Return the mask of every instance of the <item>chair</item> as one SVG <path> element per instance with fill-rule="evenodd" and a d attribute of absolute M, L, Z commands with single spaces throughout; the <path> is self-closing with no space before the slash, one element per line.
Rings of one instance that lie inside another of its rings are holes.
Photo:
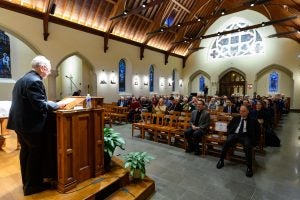
<path fill-rule="evenodd" d="M 158 137 L 159 135 L 161 139 L 166 138 L 168 144 L 169 144 L 170 146 L 171 142 L 172 133 L 176 132 L 178 130 L 177 127 L 177 123 L 178 117 L 175 115 L 168 115 L 170 116 L 165 116 L 165 121 L 163 126 L 158 126 L 156 130 L 157 136 Z"/>
<path fill-rule="evenodd" d="M 152 113 L 147 112 L 143 112 L 142 114 L 141 112 L 141 120 L 139 122 L 133 123 L 132 124 L 132 138 L 134 135 L 134 130 L 138 130 L 140 131 L 140 135 L 143 140 L 144 138 L 143 130 L 144 126 L 144 125 L 149 124 L 150 124 L 152 117 Z"/>

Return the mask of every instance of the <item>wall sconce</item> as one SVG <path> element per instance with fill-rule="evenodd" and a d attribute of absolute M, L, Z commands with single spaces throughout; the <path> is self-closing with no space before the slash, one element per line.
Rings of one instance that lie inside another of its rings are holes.
<path fill-rule="evenodd" d="M 148 84 L 148 82 L 144 82 L 144 85 L 147 86 Z"/>
<path fill-rule="evenodd" d="M 102 72 L 100 84 L 107 84 L 107 82 L 105 80 L 105 73 L 103 68 Z"/>
<path fill-rule="evenodd" d="M 115 74 L 113 70 L 112 72 L 112 76 L 110 84 L 111 83 L 112 84 L 116 84 L 115 78 Z"/>
<path fill-rule="evenodd" d="M 164 86 L 164 84 L 161 80 L 160 86 Z"/>
<path fill-rule="evenodd" d="M 180 78 L 179 82 L 179 86 L 182 87 L 183 86 L 183 82 Z"/>
<path fill-rule="evenodd" d="M 172 86 L 172 83 L 170 81 L 168 85 L 171 86 Z"/>
<path fill-rule="evenodd" d="M 138 85 L 138 82 L 136 81 L 135 80 L 134 85 Z"/>

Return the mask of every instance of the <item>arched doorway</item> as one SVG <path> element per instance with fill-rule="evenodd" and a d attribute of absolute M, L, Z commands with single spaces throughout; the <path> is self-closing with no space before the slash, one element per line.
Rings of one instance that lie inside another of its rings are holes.
<path fill-rule="evenodd" d="M 245 86 L 246 84 L 245 77 L 241 74 L 233 70 L 228 72 L 220 79 L 219 84 L 219 95 L 222 96 L 222 95 L 231 96 L 232 94 L 236 94 L 245 95 Z"/>

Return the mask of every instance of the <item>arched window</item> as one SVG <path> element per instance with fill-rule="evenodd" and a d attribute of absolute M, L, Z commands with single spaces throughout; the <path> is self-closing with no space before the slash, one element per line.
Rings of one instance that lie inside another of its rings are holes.
<path fill-rule="evenodd" d="M 10 41 L 9 36 L 6 35 L 5 32 L 0 30 L 0 78 L 11 78 L 11 70 L 10 53 Z"/>
<path fill-rule="evenodd" d="M 175 77 L 176 76 L 175 72 L 176 74 L 175 69 L 173 69 L 172 74 L 172 90 L 174 93 L 175 89 Z"/>
<path fill-rule="evenodd" d="M 126 75 L 126 63 L 124 59 L 121 59 L 119 63 L 119 92 L 125 92 L 125 90 L 126 88 L 125 89 L 126 83 L 125 85 Z"/>
<path fill-rule="evenodd" d="M 205 83 L 205 79 L 202 75 L 199 79 L 199 91 L 204 92 Z"/>
<path fill-rule="evenodd" d="M 269 77 L 269 92 L 271 93 L 278 92 L 278 78 L 279 76 L 277 72 L 272 72 Z"/>
<path fill-rule="evenodd" d="M 154 69 L 153 65 L 150 66 L 149 77 L 149 92 L 153 92 L 154 90 Z"/>
<path fill-rule="evenodd" d="M 209 51 L 209 58 L 211 59 L 228 58 L 242 56 L 259 54 L 264 53 L 264 46 L 262 38 L 258 31 L 255 29 L 251 29 L 253 30 L 249 30 L 237 32 L 220 36 L 215 39 Z M 236 22 L 229 25 L 221 32 L 228 31 L 246 27 L 250 25 L 244 22 L 243 22 Z"/>

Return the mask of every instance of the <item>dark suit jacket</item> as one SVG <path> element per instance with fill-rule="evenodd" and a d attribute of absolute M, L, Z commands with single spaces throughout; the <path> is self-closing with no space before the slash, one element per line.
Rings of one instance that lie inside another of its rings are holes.
<path fill-rule="evenodd" d="M 55 102 L 47 101 L 47 97 L 42 79 L 39 74 L 32 70 L 26 74 L 21 78 L 17 81 L 14 87 L 12 95 L 12 104 L 10 109 L 8 122 L 7 127 L 8 128 L 22 133 L 29 134 L 39 133 L 43 131 L 45 127 L 47 116 L 47 112 L 51 110 L 57 109 L 59 106 Z"/>
<path fill-rule="evenodd" d="M 237 113 L 236 107 L 233 105 L 231 107 L 231 113 Z M 228 106 L 225 106 L 223 110 L 223 112 L 228 113 Z"/>
<path fill-rule="evenodd" d="M 191 118 L 190 123 L 192 125 L 194 124 L 204 131 L 206 131 L 208 128 L 210 124 L 210 115 L 207 111 L 203 110 L 202 111 L 202 112 L 199 118 L 198 122 L 195 122 L 198 110 L 193 110 L 191 114 Z"/>
<path fill-rule="evenodd" d="M 259 138 L 259 126 L 258 121 L 252 118 L 250 118 L 249 114 L 248 116 L 246 120 L 247 121 L 246 128 L 247 132 L 246 134 L 249 138 L 251 140 L 251 144 L 255 147 Z M 227 130 L 228 128 L 228 134 L 237 134 L 235 132 L 239 125 L 241 118 L 241 116 L 237 116 L 232 119 L 228 125 Z"/>

